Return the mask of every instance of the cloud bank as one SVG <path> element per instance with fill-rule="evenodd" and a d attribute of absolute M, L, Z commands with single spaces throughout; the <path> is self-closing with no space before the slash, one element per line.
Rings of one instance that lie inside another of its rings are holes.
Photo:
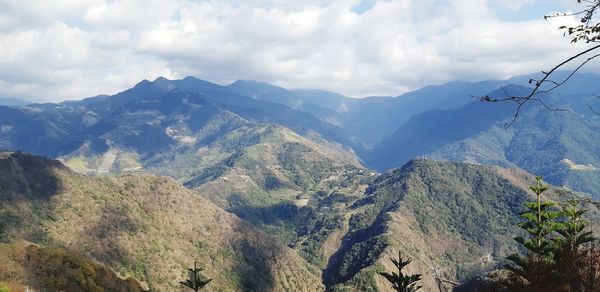
<path fill-rule="evenodd" d="M 323 88 L 356 97 L 372 95 L 394 95 L 426 85 L 455 80 L 477 80 L 506 77 L 543 70 L 582 48 L 569 42 L 557 28 L 560 24 L 576 22 L 575 18 L 563 18 L 544 21 L 542 15 L 551 12 L 542 0 L 514 0 L 502 2 L 507 11 L 518 10 L 525 6 L 539 8 L 538 17 L 522 21 L 509 21 L 495 8 L 499 1 L 473 0 L 322 1 L 314 0 L 285 1 L 277 0 L 239 1 L 86 0 L 80 1 L 4 1 L 0 0 L 0 96 L 20 97 L 44 101 L 78 99 L 99 94 L 111 94 L 123 90 L 144 79 L 153 79 L 159 76 L 178 78 L 190 75 L 219 83 L 226 83 L 239 79 L 253 79 L 292 88 Z"/>

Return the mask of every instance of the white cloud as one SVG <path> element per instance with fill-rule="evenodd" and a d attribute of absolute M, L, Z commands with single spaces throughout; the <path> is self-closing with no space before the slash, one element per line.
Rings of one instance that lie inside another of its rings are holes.
<path fill-rule="evenodd" d="M 289 87 L 305 87 L 322 88 L 354 96 L 396 94 L 425 85 L 459 79 L 501 78 L 542 70 L 581 48 L 570 44 L 557 29 L 558 23 L 575 19 L 536 20 L 517 22 L 502 21 L 486 0 L 412 0 L 380 1 L 360 15 L 351 10 L 361 1 L 291 1 L 265 0 L 249 2 L 235 0 L 223 1 L 95 0 L 63 3 L 42 1 L 26 5 L 19 1 L 4 3 L 0 0 L 0 95 L 56 100 L 81 98 L 103 93 L 114 93 L 130 86 L 142 79 L 152 79 L 160 75 L 171 78 L 192 75 L 209 80 L 224 83 L 239 79 L 255 79 Z M 517 9 L 530 1 L 512 0 L 506 8 Z M 539 15 L 549 12 L 540 9 Z"/>
<path fill-rule="evenodd" d="M 535 0 L 498 0 L 497 3 L 504 7 L 515 11 L 520 9 L 524 6 L 535 2 Z"/>

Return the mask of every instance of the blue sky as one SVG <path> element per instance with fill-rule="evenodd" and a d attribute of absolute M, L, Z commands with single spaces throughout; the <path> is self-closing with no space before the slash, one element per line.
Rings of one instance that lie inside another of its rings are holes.
<path fill-rule="evenodd" d="M 556 29 L 559 25 L 576 23 L 577 19 L 570 17 L 543 21 L 543 14 L 576 9 L 576 0 L 350 0 L 300 0 L 294 1 L 272 0 L 172 0 L 66 0 L 48 1 L 34 0 L 0 1 L 0 95 L 46 101 L 82 98 L 99 94 L 112 94 L 128 88 L 143 79 L 153 80 L 157 77 L 180 78 L 190 75 L 223 84 L 240 79 L 259 80 L 290 88 L 322 88 L 355 97 L 374 95 L 395 95 L 427 85 L 456 80 L 498 79 L 543 70 L 581 49 L 582 45 L 573 45 Z"/>

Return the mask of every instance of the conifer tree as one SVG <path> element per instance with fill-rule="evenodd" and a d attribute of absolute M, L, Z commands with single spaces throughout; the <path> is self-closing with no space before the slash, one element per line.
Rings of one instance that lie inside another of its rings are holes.
<path fill-rule="evenodd" d="M 560 228 L 556 231 L 562 236 L 557 239 L 557 244 L 563 253 L 571 254 L 576 253 L 581 245 L 593 241 L 594 239 L 592 232 L 585 230 L 589 223 L 582 216 L 590 210 L 581 208 L 580 209 L 581 202 L 577 199 L 568 199 L 565 203 L 561 204 L 562 214 L 567 219 L 562 222 Z"/>
<path fill-rule="evenodd" d="M 205 269 L 197 267 L 197 263 L 195 260 L 193 269 L 189 268 L 187 269 L 188 271 L 188 277 L 189 278 L 184 281 L 179 282 L 180 284 L 189 288 L 195 291 L 196 292 L 203 288 L 205 286 L 210 282 L 212 281 L 212 279 L 208 279 L 201 274 L 201 272 Z"/>
<path fill-rule="evenodd" d="M 548 190 L 548 186 L 542 184 L 542 178 L 538 176 L 536 179 L 536 185 L 529 187 L 537 196 L 537 201 L 525 203 L 527 210 L 520 214 L 526 221 L 516 224 L 528 233 L 528 238 L 520 237 L 514 239 L 528 251 L 525 257 L 515 253 L 506 258 L 513 263 L 506 266 L 507 268 L 519 276 L 527 280 L 529 287 L 540 291 L 549 285 L 549 274 L 553 272 L 554 255 L 557 247 L 555 241 L 555 237 L 554 232 L 560 229 L 561 225 L 556 219 L 563 214 L 559 211 L 555 210 L 555 204 L 551 202 L 543 202 L 541 198 L 542 193 Z"/>
<path fill-rule="evenodd" d="M 423 286 L 416 286 L 417 282 L 421 280 L 421 274 L 406 275 L 401 271 L 404 267 L 411 263 L 411 259 L 403 260 L 401 253 L 400 251 L 398 260 L 391 258 L 390 259 L 398 269 L 398 273 L 394 272 L 390 273 L 384 272 L 379 272 L 380 275 L 384 277 L 392 284 L 392 288 L 399 292 L 413 292 L 419 290 Z"/>
<path fill-rule="evenodd" d="M 594 241 L 593 233 L 587 230 L 588 223 L 582 216 L 590 210 L 580 208 L 581 202 L 577 199 L 570 199 L 561 205 L 563 220 L 560 227 L 557 231 L 560 235 L 556 240 L 557 250 L 555 258 L 557 274 L 560 286 L 572 291 L 586 291 L 586 287 L 593 283 L 588 283 L 590 279 L 595 280 L 596 276 L 588 277 L 589 269 L 593 267 L 593 263 L 589 263 L 590 259 L 586 259 L 588 252 L 582 249 L 584 244 Z"/>

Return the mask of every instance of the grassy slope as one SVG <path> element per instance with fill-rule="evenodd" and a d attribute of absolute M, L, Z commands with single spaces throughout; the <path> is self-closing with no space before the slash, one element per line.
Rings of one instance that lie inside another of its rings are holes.
<path fill-rule="evenodd" d="M 163 291 L 172 291 L 178 289 L 177 281 L 184 278 L 184 269 L 196 260 L 207 267 L 206 275 L 215 280 L 210 284 L 213 291 L 228 290 L 287 291 L 291 290 L 312 291 L 321 289 L 321 282 L 317 272 L 291 250 L 276 243 L 265 234 L 254 229 L 251 225 L 220 209 L 205 199 L 190 192 L 171 179 L 151 176 L 129 175 L 113 178 L 92 178 L 73 173 L 57 162 L 21 154 L 2 153 L 0 164 L 1 177 L 0 182 L 0 197 L 5 201 L 0 210 L 3 224 L 0 233 L 5 240 L 20 238 L 45 245 L 59 247 L 82 253 L 110 266 L 121 275 L 132 276 L 143 281 L 152 289 Z"/>

